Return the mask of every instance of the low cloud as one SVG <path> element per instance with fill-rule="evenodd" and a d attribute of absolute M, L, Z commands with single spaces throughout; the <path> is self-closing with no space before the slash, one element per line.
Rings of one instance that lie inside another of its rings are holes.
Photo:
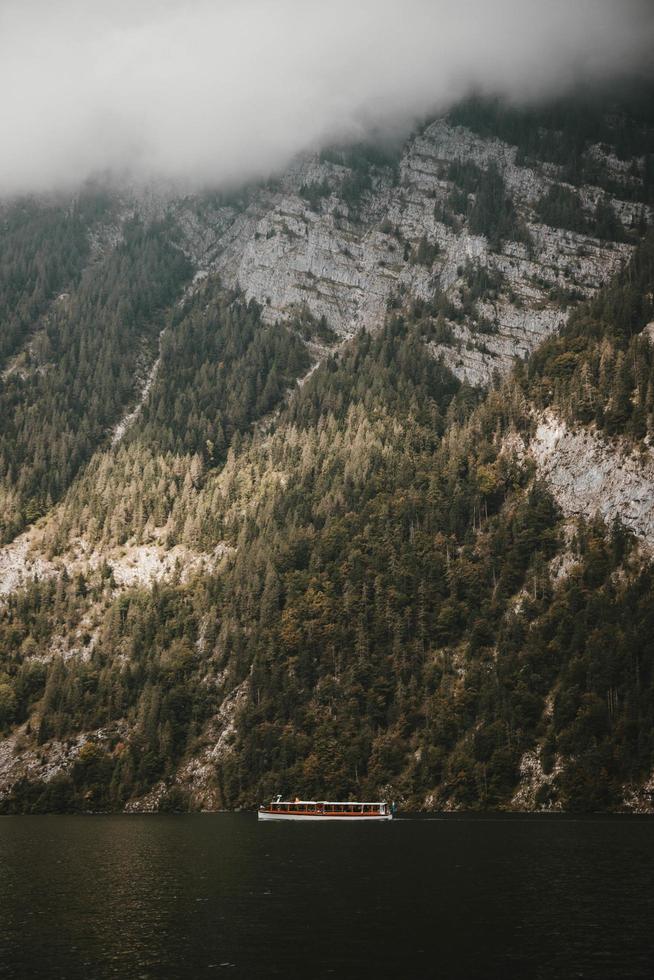
<path fill-rule="evenodd" d="M 372 129 L 391 133 L 426 113 L 445 108 L 473 89 L 525 102 L 560 93 L 580 82 L 607 81 L 649 65 L 654 39 L 654 11 L 647 0 L 330 0 L 31 0 L 2 0 L 0 7 L 0 194 L 71 187 L 90 175 L 107 170 L 215 185 L 267 175 L 284 166 L 296 153 L 336 139 L 356 139 Z"/>

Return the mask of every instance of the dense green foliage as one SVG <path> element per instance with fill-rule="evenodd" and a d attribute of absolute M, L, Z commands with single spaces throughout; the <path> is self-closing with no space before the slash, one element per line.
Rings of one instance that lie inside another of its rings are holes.
<path fill-rule="evenodd" d="M 28 354 L 23 369 L 4 376 L 0 390 L 0 414 L 4 420 L 0 434 L 0 499 L 5 504 L 0 520 L 0 536 L 9 536 L 44 512 L 61 494 L 135 394 L 134 363 L 144 356 L 151 361 L 165 307 L 173 301 L 189 271 L 188 262 L 170 240 L 171 229 L 134 223 L 126 228 L 125 239 L 102 263 L 89 267 L 77 290 L 50 312 Z"/>
<path fill-rule="evenodd" d="M 363 333 L 356 343 L 326 361 L 296 395 L 284 416 L 284 420 L 303 428 L 317 426 L 322 418 L 331 416 L 339 422 L 344 421 L 353 404 L 360 404 L 372 415 L 381 403 L 385 410 L 401 414 L 408 413 L 430 425 L 434 439 L 442 433 L 444 412 L 460 384 L 438 360 L 424 357 L 421 324 L 407 326 L 404 318 L 392 318 L 384 329 L 375 335 Z"/>
<path fill-rule="evenodd" d="M 101 633 L 89 660 L 66 665 L 59 659 L 45 667 L 27 662 L 17 667 L 13 682 L 16 698 L 13 721 L 22 721 L 36 697 L 41 698 L 41 719 L 36 736 L 38 744 L 125 718 L 131 723 L 128 745 L 117 734 L 111 744 L 112 756 L 88 743 L 57 806 L 108 807 L 124 802 L 135 790 L 146 786 L 171 769 L 207 714 L 211 696 L 197 681 L 197 658 L 193 646 L 197 621 L 190 597 L 177 589 L 156 590 L 148 594 L 135 593 L 112 603 L 109 599 Z M 54 623 L 64 616 L 74 619 L 86 602 L 101 601 L 109 584 L 106 579 L 89 591 L 81 580 L 38 587 L 9 607 L 3 619 L 4 640 L 9 629 L 24 658 L 32 646 L 48 637 Z M 62 786 L 48 787 L 38 808 L 51 808 L 53 792 L 63 793 Z M 74 801 L 71 792 L 77 782 L 85 792 Z"/>
<path fill-rule="evenodd" d="M 76 285 L 89 255 L 88 231 L 108 207 L 108 198 L 96 189 L 89 189 L 75 200 L 59 201 L 49 206 L 39 204 L 30 199 L 21 199 L 0 213 L 0 364 L 23 343 L 58 292 Z M 27 362 L 26 358 L 15 366 L 18 370 Z"/>
<path fill-rule="evenodd" d="M 600 523 L 581 529 L 573 545 L 578 565 L 559 586 L 551 578 L 549 561 L 561 548 L 557 511 L 548 495 L 503 447 L 501 432 L 530 426 L 520 387 L 511 382 L 477 408 L 438 364 L 419 357 L 420 330 L 395 319 L 376 339 L 365 335 L 314 373 L 284 414 L 272 437 L 251 437 L 223 471 L 187 493 L 187 513 L 212 515 L 202 529 L 205 548 L 221 534 L 238 547 L 220 576 L 114 595 L 108 570 L 91 584 L 79 579 L 39 586 L 11 599 L 0 619 L 0 649 L 15 651 L 4 658 L 6 723 L 32 716 L 40 742 L 102 727 L 109 735 L 88 745 L 71 771 L 46 788 L 22 783 L 6 806 L 33 809 L 115 807 L 163 779 L 167 806 L 186 805 L 182 790 L 170 783 L 178 762 L 203 744 L 203 725 L 230 692 L 237 692 L 237 739 L 214 771 L 224 805 L 249 805 L 275 791 L 359 796 L 387 791 L 417 802 L 432 792 L 437 800 L 473 807 L 505 805 L 516 788 L 520 756 L 540 743 L 545 772 L 557 767 L 539 800 L 587 809 L 616 805 L 623 783 L 647 773 L 652 753 L 652 572 L 641 565 L 620 525 L 608 533 Z M 63 620 L 79 631 L 88 607 L 101 610 L 93 641 L 87 634 L 88 659 L 30 661 L 29 653 L 43 648 Z"/>
<path fill-rule="evenodd" d="M 592 215 L 587 214 L 576 191 L 563 185 L 552 184 L 538 204 L 536 211 L 539 220 L 551 226 L 596 236 L 601 239 L 613 241 L 622 241 L 625 237 L 624 229 L 610 203 L 600 199 Z"/>
<path fill-rule="evenodd" d="M 309 367 L 310 361 L 305 345 L 293 329 L 280 324 L 263 325 L 256 302 L 247 304 L 238 296 L 225 293 L 214 286 L 199 290 L 185 306 L 174 314 L 162 340 L 160 367 L 137 426 L 130 432 L 130 438 L 156 445 L 160 450 L 178 453 L 199 453 L 209 464 L 221 461 L 235 433 L 244 433 L 253 421 L 259 419 L 275 407 L 290 385 Z"/>
<path fill-rule="evenodd" d="M 519 218 L 512 201 L 507 192 L 504 181 L 497 168 L 493 165 L 483 172 L 475 196 L 474 202 L 469 212 L 469 229 L 474 234 L 482 234 L 487 237 L 491 248 L 499 249 L 505 240 L 520 241 L 528 245 L 530 241 L 529 232 Z"/>
<path fill-rule="evenodd" d="M 497 166 L 493 163 L 486 169 L 482 169 L 472 162 L 458 162 L 450 164 L 446 177 L 456 185 L 448 198 L 446 206 L 437 211 L 436 217 L 448 224 L 452 223 L 451 212 L 466 215 L 470 232 L 486 236 L 491 249 L 500 250 L 504 241 L 519 241 L 529 246 L 531 240 L 528 229 L 517 213 Z"/>
<path fill-rule="evenodd" d="M 546 341 L 531 359 L 527 373 L 530 390 L 540 406 L 555 404 L 571 419 L 595 423 L 612 435 L 624 434 L 637 441 L 654 432 L 654 349 L 651 337 L 641 332 L 654 317 L 654 234 L 650 231 L 637 249 L 632 260 L 611 285 L 574 311 L 561 335 Z"/>

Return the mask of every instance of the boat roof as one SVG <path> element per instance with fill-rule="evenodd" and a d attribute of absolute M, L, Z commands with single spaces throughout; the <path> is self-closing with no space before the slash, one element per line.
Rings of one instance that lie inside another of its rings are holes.
<path fill-rule="evenodd" d="M 377 806 L 385 804 L 387 801 L 355 801 L 351 800 L 345 801 L 315 800 L 272 800 L 273 803 L 285 803 L 293 805 L 306 805 L 310 804 L 315 805 L 319 804 L 324 805 L 326 804 L 334 806 L 368 805 L 373 805 Z"/>

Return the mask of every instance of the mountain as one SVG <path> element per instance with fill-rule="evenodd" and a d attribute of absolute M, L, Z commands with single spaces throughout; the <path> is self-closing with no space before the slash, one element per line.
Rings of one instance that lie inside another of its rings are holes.
<path fill-rule="evenodd" d="M 343 146 L 297 160 L 282 176 L 234 191 L 185 193 L 165 184 L 91 183 L 76 195 L 14 200 L 1 205 L 0 268 L 0 809 L 6 811 L 249 807 L 275 792 L 324 797 L 392 797 L 416 808 L 651 809 L 654 803 L 653 644 L 654 434 L 654 122 L 651 97 L 613 94 L 611 100 L 578 98 L 526 110 L 474 98 L 424 124 L 403 144 Z"/>

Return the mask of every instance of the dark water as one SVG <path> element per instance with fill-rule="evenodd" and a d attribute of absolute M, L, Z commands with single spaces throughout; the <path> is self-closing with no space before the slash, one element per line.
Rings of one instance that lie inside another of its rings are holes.
<path fill-rule="evenodd" d="M 389 825 L 258 824 L 252 814 L 184 816 L 0 817 L 0 977 L 107 978 L 257 977 L 422 978 L 641 978 L 654 976 L 654 821 L 644 818 L 573 820 L 562 818 L 399 820 Z"/>

